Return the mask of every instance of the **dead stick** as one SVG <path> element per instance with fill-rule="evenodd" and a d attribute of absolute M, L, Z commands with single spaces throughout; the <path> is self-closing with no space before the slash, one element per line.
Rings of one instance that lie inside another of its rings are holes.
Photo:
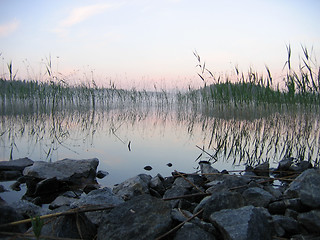
<path fill-rule="evenodd" d="M 165 237 L 178 229 L 183 226 L 183 225 L 199 215 L 199 214 L 203 212 L 203 209 L 202 209 L 195 214 L 181 223 L 175 227 L 173 228 L 169 231 L 155 239 L 155 240 L 159 240 Z"/>
<path fill-rule="evenodd" d="M 216 157 L 206 151 L 202 148 L 200 148 L 200 147 L 196 145 L 196 147 L 203 151 L 204 152 L 208 155 L 215 160 L 216 163 L 218 160 Z"/>
<path fill-rule="evenodd" d="M 68 210 L 70 211 L 56 213 L 40 216 L 40 219 L 45 219 L 50 218 L 57 217 L 74 214 L 87 212 L 98 211 L 106 210 L 114 208 L 115 206 L 112 205 L 112 206 L 96 208 L 83 209 L 79 208 L 75 209 Z M 11 226 L 21 224 L 28 223 L 32 221 L 31 218 L 30 219 L 26 219 L 9 223 L 4 224 L 0 225 L 0 228 L 3 227 Z"/>
<path fill-rule="evenodd" d="M 174 170 L 175 172 L 176 173 L 180 176 L 186 181 L 189 183 L 199 191 L 202 193 L 205 193 L 193 183 L 183 175 L 176 170 Z"/>

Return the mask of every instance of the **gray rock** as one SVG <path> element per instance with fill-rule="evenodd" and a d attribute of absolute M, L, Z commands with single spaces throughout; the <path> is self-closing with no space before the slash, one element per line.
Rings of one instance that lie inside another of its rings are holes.
<path fill-rule="evenodd" d="M 250 180 L 249 178 L 237 175 L 227 175 L 223 174 L 225 175 L 221 175 L 219 180 L 218 181 L 216 180 L 213 182 L 217 183 L 206 190 L 207 193 L 213 193 L 219 191 L 227 191 L 231 189 L 236 189 L 234 190 L 241 193 L 247 188 L 247 184 L 248 184 Z"/>
<path fill-rule="evenodd" d="M 58 208 L 62 206 L 69 206 L 77 199 L 73 198 L 72 198 L 64 196 L 58 196 L 54 201 L 50 203 L 49 208 L 50 209 L 54 209 Z"/>
<path fill-rule="evenodd" d="M 98 233 L 97 240 L 112 239 L 116 240 L 119 239 L 123 240 L 128 239 L 154 239 L 169 230 L 171 226 L 171 214 L 170 216 L 171 209 L 170 205 L 160 199 L 152 197 L 149 195 L 145 194 L 132 198 L 132 199 L 121 204 L 112 210 L 105 217 L 98 229 Z"/>
<path fill-rule="evenodd" d="M 144 174 L 140 174 L 136 176 L 125 181 L 113 188 L 113 192 L 117 195 L 121 197 L 125 200 L 128 200 L 135 196 L 147 193 L 149 193 L 149 183 L 152 177 L 149 175 Z"/>
<path fill-rule="evenodd" d="M 195 240 L 199 239 L 206 240 L 212 240 L 216 239 L 213 235 L 207 232 L 201 228 L 194 224 L 190 223 L 186 223 L 179 229 L 175 235 L 174 240 Z"/>
<path fill-rule="evenodd" d="M 300 198 L 295 198 L 291 199 L 287 199 L 274 202 L 269 204 L 268 208 L 271 214 L 284 214 L 286 210 L 286 209 L 290 209 L 294 210 L 298 212 L 303 211 L 305 207 L 302 204 Z"/>
<path fill-rule="evenodd" d="M 163 196 L 163 199 L 172 198 L 182 196 L 189 193 L 189 191 L 188 189 L 177 185 L 173 185 L 170 189 L 166 190 Z M 179 199 L 175 200 L 171 200 L 169 201 L 172 207 L 172 208 L 177 207 L 178 203 L 179 203 Z"/>
<path fill-rule="evenodd" d="M 8 191 L 3 185 L 0 185 L 0 193 Z"/>
<path fill-rule="evenodd" d="M 20 200 L 12 203 L 9 203 L 8 205 L 13 208 L 20 214 L 24 217 L 27 218 L 45 215 L 50 213 L 50 210 L 48 209 L 42 208 L 28 201 L 24 200 Z"/>
<path fill-rule="evenodd" d="M 279 190 L 281 189 L 275 188 L 271 185 L 267 185 L 262 188 L 274 196 L 275 199 L 280 199 L 280 197 L 281 197 L 283 193 Z"/>
<path fill-rule="evenodd" d="M 216 212 L 210 215 L 210 220 L 221 232 L 224 238 L 229 240 L 250 240 L 271 239 L 272 233 L 272 228 L 270 224 L 263 208 L 256 208 L 252 206 L 246 206 L 241 208 L 235 209 L 227 209 Z"/>
<path fill-rule="evenodd" d="M 176 178 L 173 184 L 174 185 L 179 187 L 188 188 L 192 188 L 193 186 L 187 181 L 183 178 L 181 177 L 177 177 L 179 178 Z M 192 183 L 194 184 L 194 179 L 192 177 L 188 177 L 185 179 L 187 179 Z"/>
<path fill-rule="evenodd" d="M 11 171 L 22 171 L 27 167 L 33 165 L 34 162 L 28 158 L 20 158 L 20 159 L 8 161 L 1 161 L 0 164 L 0 171 L 8 170 Z"/>
<path fill-rule="evenodd" d="M 210 196 L 203 199 L 196 208 L 195 207 L 194 213 L 198 212 L 202 207 L 204 210 L 202 215 L 205 220 L 208 220 L 211 214 L 215 212 L 219 211 L 223 209 L 232 209 L 239 208 L 244 206 L 244 200 L 240 193 L 234 192 L 218 192 L 214 193 Z"/>
<path fill-rule="evenodd" d="M 200 161 L 202 162 L 199 162 L 201 173 L 202 174 L 210 181 L 213 181 L 218 179 L 220 175 L 218 170 L 212 167 L 210 163 L 205 161 Z M 210 175 L 211 174 L 213 175 Z"/>
<path fill-rule="evenodd" d="M 7 205 L 0 205 L 0 213 L 1 211 L 0 218 L 0 225 L 16 221 L 22 220 L 24 219 L 22 215 L 18 213 L 15 209 Z M 21 224 L 17 225 L 3 227 L 0 227 L 0 232 L 11 232 L 24 233 L 27 229 L 27 225 L 25 224 Z M 1 239 L 5 236 L 1 234 L 0 233 L 0 237 Z"/>
<path fill-rule="evenodd" d="M 99 163 L 99 160 L 95 158 L 91 159 L 77 160 L 65 159 L 51 163 L 40 161 L 36 161 L 32 166 L 24 168 L 23 175 L 41 179 L 56 178 L 57 180 L 62 181 L 69 182 L 75 185 L 79 185 L 79 186 L 94 182 L 96 175 L 96 170 Z"/>
<path fill-rule="evenodd" d="M 278 234 L 278 236 L 281 236 L 297 234 L 301 232 L 298 222 L 294 219 L 290 217 L 281 215 L 273 215 L 272 218 L 273 224 L 275 225 L 275 229 L 277 229 L 281 228 L 280 232 L 282 229 L 283 231 L 283 233 L 282 234 Z"/>
<path fill-rule="evenodd" d="M 312 233 L 316 233 L 319 234 L 320 232 L 320 210 L 312 210 L 312 211 L 304 213 L 299 214 L 297 218 L 299 223 L 303 225 L 306 229 Z"/>
<path fill-rule="evenodd" d="M 254 166 L 253 172 L 258 176 L 269 176 L 269 162 L 265 162 L 261 164 L 260 164 L 255 167 Z"/>
<path fill-rule="evenodd" d="M 91 240 L 96 236 L 97 230 L 95 225 L 82 213 L 68 215 L 59 217 L 52 221 L 51 221 L 43 226 L 41 234 L 45 236 L 65 238 L 69 238 L 86 239 Z"/>
<path fill-rule="evenodd" d="M 91 191 L 90 193 L 86 195 L 82 195 L 80 199 L 75 201 L 71 204 L 71 208 L 80 208 L 86 206 L 107 207 L 117 206 L 118 205 L 124 202 L 124 200 L 120 197 L 114 194 L 110 188 L 104 187 L 106 188 Z M 90 220 L 92 222 L 97 225 L 101 224 L 102 219 L 106 212 L 108 212 L 111 210 L 100 210 L 102 211 L 86 212 L 85 214 Z"/>
<path fill-rule="evenodd" d="M 252 205 L 256 207 L 267 207 L 271 200 L 272 201 L 276 199 L 268 192 L 258 187 L 252 187 L 254 188 L 250 188 L 244 191 L 242 195 L 248 205 Z"/>
<path fill-rule="evenodd" d="M 292 182 L 290 184 L 288 188 L 284 193 L 284 195 L 291 198 L 296 197 L 300 197 L 303 204 L 312 208 L 319 208 L 320 206 L 320 170 L 318 169 L 308 169 L 302 173 Z"/>
<path fill-rule="evenodd" d="M 302 161 L 300 162 L 296 163 L 298 164 L 292 165 L 290 166 L 289 170 L 298 172 L 302 172 L 310 168 L 312 168 L 312 164 L 310 162 L 306 161 Z"/>
<path fill-rule="evenodd" d="M 290 167 L 293 163 L 294 158 L 292 157 L 288 157 L 283 159 L 278 163 L 278 167 L 277 170 L 280 171 L 288 171 Z"/>
<path fill-rule="evenodd" d="M 151 179 L 149 183 L 149 187 L 155 190 L 160 194 L 163 195 L 165 191 L 165 188 L 163 183 L 164 179 L 160 174 L 157 174 L 156 176 Z"/>
<path fill-rule="evenodd" d="M 109 173 L 107 171 L 99 170 L 96 175 L 97 178 L 101 179 L 108 175 Z"/>
<path fill-rule="evenodd" d="M 13 170 L 15 171 L 3 170 L 5 171 L 0 171 L 0 180 L 3 181 L 9 181 L 14 180 L 22 176 L 22 175 L 21 171 Z"/>

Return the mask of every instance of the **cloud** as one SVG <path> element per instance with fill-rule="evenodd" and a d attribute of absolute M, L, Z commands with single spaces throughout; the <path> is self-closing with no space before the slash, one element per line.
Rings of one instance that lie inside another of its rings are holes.
<path fill-rule="evenodd" d="M 9 35 L 15 31 L 19 26 L 20 22 L 16 19 L 13 20 L 13 21 L 3 24 L 0 25 L 0 37 L 5 37 Z"/>

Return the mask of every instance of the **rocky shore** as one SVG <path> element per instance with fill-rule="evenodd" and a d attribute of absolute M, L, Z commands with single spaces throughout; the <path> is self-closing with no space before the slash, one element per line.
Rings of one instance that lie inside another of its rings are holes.
<path fill-rule="evenodd" d="M 19 191 L 21 184 L 26 184 L 27 190 L 21 200 L 9 204 L 2 200 L 0 204 L 0 239 L 25 238 L 33 235 L 30 217 L 41 216 L 44 222 L 40 236 L 83 239 L 184 239 L 250 239 L 254 240 L 265 239 L 320 239 L 320 171 L 308 162 L 297 163 L 292 157 L 280 161 L 277 169 L 270 169 L 268 162 L 236 172 L 218 171 L 208 162 L 200 162 L 200 172 L 189 174 L 173 171 L 172 176 L 164 177 L 159 174 L 153 177 L 146 174 L 139 174 L 111 188 L 100 188 L 96 178 L 105 176 L 104 172 L 97 172 L 98 159 L 90 159 L 78 160 L 66 159 L 51 163 L 35 161 L 26 158 L 0 163 L 0 177 L 1 181 L 17 180 L 10 188 Z M 0 186 L 0 191 L 5 191 L 4 187 Z"/>

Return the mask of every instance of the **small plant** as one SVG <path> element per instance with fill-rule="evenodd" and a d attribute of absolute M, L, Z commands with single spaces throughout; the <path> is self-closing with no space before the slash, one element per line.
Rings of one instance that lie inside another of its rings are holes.
<path fill-rule="evenodd" d="M 33 218 L 31 216 L 32 227 L 34 234 L 37 240 L 41 239 L 40 238 L 41 233 L 43 225 L 44 225 L 44 221 L 39 217 L 41 216 L 37 216 Z"/>

